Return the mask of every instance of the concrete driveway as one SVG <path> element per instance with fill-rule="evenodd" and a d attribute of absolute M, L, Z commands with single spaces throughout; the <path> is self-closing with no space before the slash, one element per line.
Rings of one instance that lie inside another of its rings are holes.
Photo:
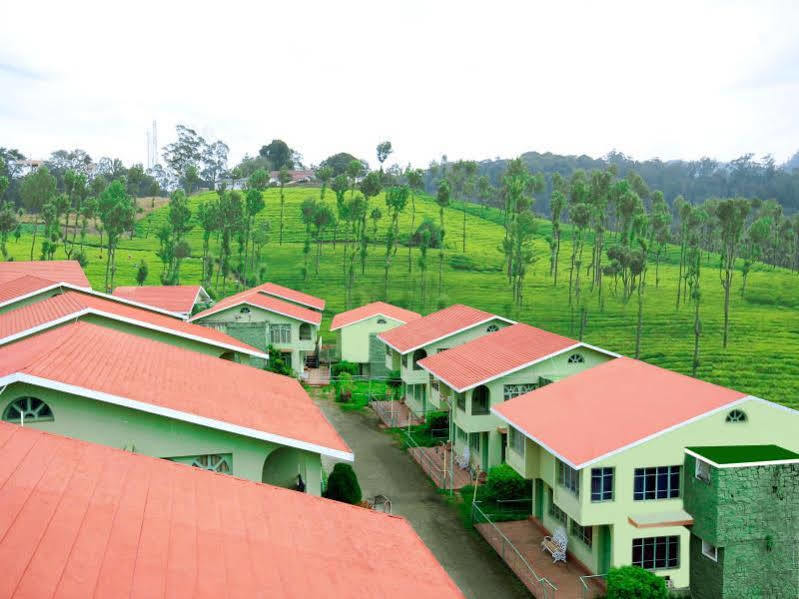
<path fill-rule="evenodd" d="M 378 429 L 378 418 L 369 408 L 359 412 L 344 412 L 330 400 L 317 400 L 318 405 L 355 453 L 355 469 L 365 498 L 370 498 L 377 494 L 384 494 L 392 500 L 394 513 L 406 517 L 417 532 L 467 597 L 477 599 L 510 598 L 529 598 L 530 594 L 485 541 L 475 531 L 466 529 L 459 519 L 455 509 L 448 505 L 416 463 L 396 445 L 392 437 Z M 325 462 L 324 467 L 329 471 L 333 464 Z"/>

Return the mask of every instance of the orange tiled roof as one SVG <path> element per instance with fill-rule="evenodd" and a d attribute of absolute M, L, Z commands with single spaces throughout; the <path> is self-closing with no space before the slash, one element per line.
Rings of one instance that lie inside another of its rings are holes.
<path fill-rule="evenodd" d="M 268 282 L 253 288 L 253 289 L 269 295 L 305 305 L 317 310 L 324 310 L 325 304 L 325 300 L 305 293 L 270 282 Z"/>
<path fill-rule="evenodd" d="M 745 398 L 746 394 L 699 380 L 626 357 L 620 357 L 492 407 L 491 411 L 578 469 L 644 439 Z"/>
<path fill-rule="evenodd" d="M 113 295 L 173 312 L 190 314 L 202 289 L 200 285 L 177 285 L 173 286 L 119 286 L 114 289 Z"/>
<path fill-rule="evenodd" d="M 304 598 L 387 597 L 406 595 L 419 599 L 463 599 L 463 595 L 407 521 L 401 518 L 293 491 L 6 423 L 0 423 L 0 553 L 3 557 L 0 597 L 61 597 L 227 597 L 231 599 L 262 597 Z"/>
<path fill-rule="evenodd" d="M 367 304 L 354 309 L 337 314 L 334 317 L 331 324 L 330 330 L 333 331 L 371 317 L 381 315 L 405 323 L 407 323 L 422 317 L 418 313 L 401 308 L 388 303 L 378 301 Z"/>
<path fill-rule="evenodd" d="M 195 321 L 238 305 L 247 304 L 290 317 L 308 323 L 319 325 L 322 319 L 322 313 L 317 311 L 294 304 L 263 293 L 259 288 L 252 288 L 227 297 L 220 300 L 212 307 L 196 314 L 188 320 Z"/>
<path fill-rule="evenodd" d="M 551 355 L 579 345 L 578 341 L 522 323 L 517 323 L 440 353 L 430 356 L 419 361 L 420 365 L 458 391 L 463 391 L 504 374 L 519 369 Z"/>
<path fill-rule="evenodd" d="M 292 445 L 284 439 L 312 445 L 315 452 L 330 450 L 344 459 L 351 459 L 351 451 L 296 380 L 248 366 L 93 324 L 79 321 L 0 347 L 0 381 L 26 380 L 34 377 L 76 387 L 78 395 L 104 394 L 102 400 L 256 438 L 270 440 L 271 436 L 280 437 L 279 443 Z M 141 403 L 127 406 L 128 400 Z"/>
<path fill-rule="evenodd" d="M 497 318 L 511 322 L 499 316 L 461 304 L 457 304 L 381 333 L 376 336 L 398 351 L 404 354 L 425 345 L 481 323 Z"/>
<path fill-rule="evenodd" d="M 0 284 L 0 304 L 2 304 L 23 296 L 34 293 L 42 289 L 58 285 L 52 281 L 31 275 L 23 275 Z"/>
<path fill-rule="evenodd" d="M 165 329 L 178 335 L 196 337 L 197 341 L 226 346 L 263 357 L 263 352 L 228 335 L 217 330 L 185 322 L 178 319 L 116 301 L 77 291 L 67 291 L 62 294 L 0 314 L 0 341 L 8 337 L 39 327 L 47 328 L 48 323 L 56 326 L 59 320 L 90 310 L 96 313 L 101 312 L 113 317 Z"/>
<path fill-rule="evenodd" d="M 78 262 L 73 260 L 57 260 L 55 261 L 22 261 L 0 262 L 0 284 L 26 275 L 30 275 L 48 280 L 54 283 L 63 282 L 69 283 L 77 286 L 91 288 L 90 284 Z"/>

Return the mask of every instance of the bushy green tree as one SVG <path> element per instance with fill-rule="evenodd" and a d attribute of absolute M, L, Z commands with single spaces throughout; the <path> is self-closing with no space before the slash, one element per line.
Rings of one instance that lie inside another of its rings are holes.
<path fill-rule="evenodd" d="M 21 195 L 25 208 L 30 214 L 37 215 L 48 202 L 55 196 L 56 190 L 56 181 L 55 177 L 51 175 L 47 167 L 42 166 L 35 171 L 29 174 L 24 178 L 21 189 Z M 38 227 L 38 221 L 34 220 L 33 228 L 34 228 L 30 252 L 30 260 L 33 260 L 33 256 Z"/>
<path fill-rule="evenodd" d="M 98 210 L 106 235 L 107 262 L 106 263 L 104 289 L 109 293 L 113 287 L 115 271 L 115 255 L 118 241 L 122 234 L 133 226 L 135 211 L 133 199 L 128 196 L 124 185 L 120 180 L 115 180 L 99 195 Z"/>
<path fill-rule="evenodd" d="M 351 465 L 343 463 L 336 463 L 328 479 L 327 486 L 324 495 L 326 498 L 354 505 L 360 504 L 362 500 L 362 492 L 356 475 Z"/>
<path fill-rule="evenodd" d="M 611 568 L 607 577 L 607 599 L 668 599 L 668 593 L 664 579 L 652 572 L 635 566 L 625 566 L 618 568 Z"/>

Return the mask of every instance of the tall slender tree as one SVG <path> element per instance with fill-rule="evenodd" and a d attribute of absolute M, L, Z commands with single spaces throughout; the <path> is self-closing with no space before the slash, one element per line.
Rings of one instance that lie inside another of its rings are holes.
<path fill-rule="evenodd" d="M 439 207 L 439 217 L 441 236 L 439 251 L 439 264 L 438 293 L 440 297 L 443 287 L 444 242 L 444 239 L 446 230 L 444 224 L 444 209 L 450 204 L 451 190 L 451 185 L 447 179 L 442 179 L 438 185 L 436 201 Z"/>
<path fill-rule="evenodd" d="M 21 190 L 21 194 L 24 205 L 26 209 L 33 217 L 33 236 L 30 251 L 30 260 L 33 260 L 33 256 L 38 227 L 38 214 L 46 204 L 52 200 L 56 192 L 56 180 L 45 166 L 41 166 L 35 171 L 27 175 L 23 180 Z"/>
<path fill-rule="evenodd" d="M 292 177 L 288 169 L 284 166 L 280 170 L 278 174 L 278 180 L 280 192 L 280 213 L 279 236 L 279 243 L 281 246 L 283 242 L 284 222 L 285 192 L 284 194 L 285 185 L 291 181 Z"/>
<path fill-rule="evenodd" d="M 106 235 L 107 260 L 106 264 L 104 286 L 105 291 L 109 292 L 113 289 L 116 267 L 115 258 L 117 246 L 119 239 L 124 232 L 133 226 L 134 222 L 135 208 L 133 200 L 127 194 L 124 184 L 119 179 L 111 182 L 108 186 L 100 195 L 98 205 L 98 210 Z"/>
<path fill-rule="evenodd" d="M 393 258 L 397 250 L 396 246 L 399 235 L 399 214 L 404 211 L 408 198 L 412 194 L 408 185 L 401 186 L 394 186 L 386 190 L 385 199 L 390 222 L 386 236 L 386 248 L 384 270 L 384 291 L 383 295 L 386 300 L 388 299 L 389 272 Z"/>
<path fill-rule="evenodd" d="M 747 216 L 751 207 L 748 201 L 742 198 L 722 200 L 718 205 L 716 215 L 719 221 L 722 247 L 719 271 L 720 281 L 725 293 L 724 302 L 724 317 L 722 345 L 725 349 L 728 345 L 730 297 L 733 275 L 740 248 L 740 244 Z"/>
<path fill-rule="evenodd" d="M 407 168 L 406 174 L 411 202 L 411 218 L 409 234 L 408 253 L 408 272 L 412 273 L 412 245 L 409 240 L 413 235 L 415 231 L 415 222 L 416 208 L 415 201 L 417 193 L 424 188 L 424 177 L 422 169 L 415 169 Z"/>

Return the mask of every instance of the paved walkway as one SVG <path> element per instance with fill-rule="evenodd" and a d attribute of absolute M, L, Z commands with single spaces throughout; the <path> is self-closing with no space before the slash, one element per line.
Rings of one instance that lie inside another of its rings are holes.
<path fill-rule="evenodd" d="M 377 414 L 383 423 L 390 428 L 403 427 L 408 426 L 410 420 L 410 425 L 417 425 L 423 422 L 412 414 L 409 408 L 403 402 L 397 401 L 372 401 L 370 406 Z"/>
<path fill-rule="evenodd" d="M 306 384 L 313 386 L 324 386 L 329 384 L 330 380 L 330 370 L 328 366 L 324 365 L 317 368 L 310 368 L 306 369 L 308 376 L 306 380 Z"/>
<path fill-rule="evenodd" d="M 466 529 L 459 519 L 455 509 L 447 504 L 418 465 L 395 444 L 391 436 L 378 430 L 379 418 L 370 410 L 344 412 L 334 402 L 322 400 L 318 404 L 355 453 L 356 458 L 354 466 L 365 498 L 381 493 L 391 498 L 394 513 L 406 517 L 423 540 L 468 598 L 477 599 L 518 599 L 531 597 L 524 586 L 476 531 Z M 329 470 L 332 466 L 327 462 L 323 465 Z"/>

